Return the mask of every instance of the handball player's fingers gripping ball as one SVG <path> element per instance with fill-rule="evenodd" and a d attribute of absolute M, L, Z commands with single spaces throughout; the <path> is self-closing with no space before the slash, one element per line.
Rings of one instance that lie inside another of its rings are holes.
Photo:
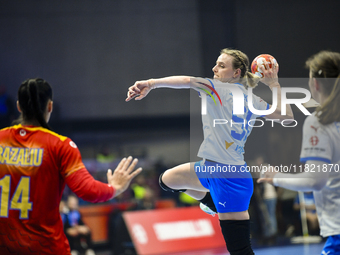
<path fill-rule="evenodd" d="M 258 56 L 252 61 L 251 68 L 252 73 L 262 78 L 264 77 L 263 70 L 262 72 L 261 67 L 267 70 L 273 67 L 273 63 L 274 64 L 274 68 L 278 68 L 278 64 L 275 58 L 272 56 L 268 54 L 262 54 Z"/>

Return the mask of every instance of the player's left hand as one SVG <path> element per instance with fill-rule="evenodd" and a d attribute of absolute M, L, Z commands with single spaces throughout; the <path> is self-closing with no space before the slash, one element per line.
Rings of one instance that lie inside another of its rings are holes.
<path fill-rule="evenodd" d="M 259 66 L 259 68 L 262 72 L 264 76 L 261 80 L 263 83 L 271 88 L 277 86 L 279 86 L 278 79 L 278 74 L 279 66 L 277 62 L 274 60 L 272 58 L 270 63 L 266 61 L 264 65 Z M 268 65 L 271 64 L 271 67 Z"/>

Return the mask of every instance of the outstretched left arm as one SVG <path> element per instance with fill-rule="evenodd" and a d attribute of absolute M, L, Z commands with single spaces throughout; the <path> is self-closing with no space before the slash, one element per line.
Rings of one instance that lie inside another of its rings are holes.
<path fill-rule="evenodd" d="M 258 179 L 257 183 L 267 182 L 274 185 L 274 186 L 278 186 L 284 188 L 297 191 L 304 191 L 304 192 L 321 190 L 326 184 L 328 180 L 329 176 L 329 168 L 326 172 L 320 171 L 310 172 L 312 171 L 295 174 L 290 174 L 270 172 L 265 173 L 264 177 Z M 321 161 L 310 160 L 306 162 L 306 165 L 313 166 L 313 168 L 309 166 L 309 169 L 318 169 L 322 168 L 322 167 L 325 162 Z"/>

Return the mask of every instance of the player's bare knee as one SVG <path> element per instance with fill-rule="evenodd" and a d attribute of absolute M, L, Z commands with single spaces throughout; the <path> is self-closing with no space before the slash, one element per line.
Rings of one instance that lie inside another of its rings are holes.
<path fill-rule="evenodd" d="M 164 173 L 162 173 L 159 178 L 159 184 L 162 189 L 166 191 L 169 191 L 174 193 L 179 192 L 184 192 L 187 190 L 185 189 L 173 189 L 166 185 L 163 181 L 163 177 Z"/>

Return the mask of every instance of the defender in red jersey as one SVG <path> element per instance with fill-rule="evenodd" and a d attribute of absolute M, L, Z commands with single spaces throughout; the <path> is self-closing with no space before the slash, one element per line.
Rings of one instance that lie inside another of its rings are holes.
<path fill-rule="evenodd" d="M 49 84 L 41 79 L 31 79 L 24 82 L 20 87 L 18 93 L 18 108 L 21 114 L 17 125 L 0 130 L 0 254 L 70 254 L 69 244 L 63 231 L 63 225 L 59 212 L 59 203 L 66 183 L 77 196 L 87 201 L 94 202 L 103 202 L 113 198 L 126 190 L 131 180 L 140 172 L 141 167 L 134 171 L 137 161 L 130 157 L 121 161 L 113 173 L 110 169 L 107 174 L 108 184 L 97 181 L 88 173 L 82 161 L 80 153 L 75 143 L 70 139 L 51 131 L 47 123 L 51 114 L 53 106 L 52 97 L 52 90 Z"/>

